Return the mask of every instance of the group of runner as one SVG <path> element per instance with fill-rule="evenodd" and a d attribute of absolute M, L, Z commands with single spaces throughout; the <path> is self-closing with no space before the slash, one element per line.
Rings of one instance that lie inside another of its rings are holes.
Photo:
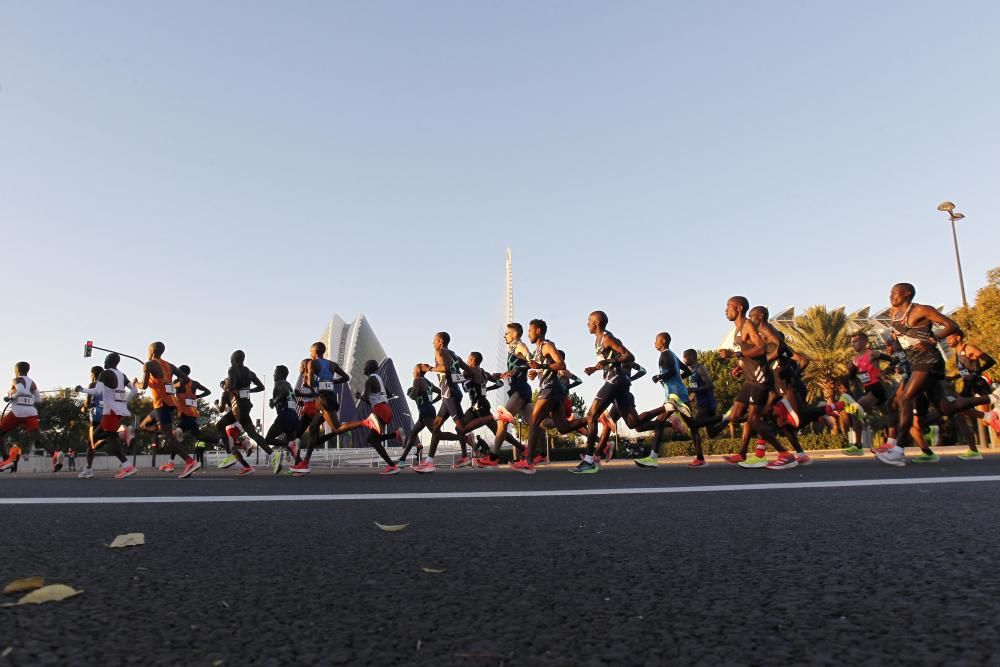
<path fill-rule="evenodd" d="M 451 467 L 498 467 L 501 447 L 509 442 L 519 454 L 510 468 L 527 475 L 548 462 L 541 450 L 546 428 L 585 436 L 587 449 L 571 473 L 592 474 L 611 456 L 610 437 L 620 419 L 636 432 L 653 434 L 650 452 L 633 460 L 642 468 L 658 467 L 658 444 L 667 428 L 689 432 L 696 455 L 688 467 L 705 468 L 702 428 L 711 436 L 741 424 L 741 450 L 724 461 L 748 468 L 786 469 L 811 463 L 796 434 L 814 421 L 840 419 L 849 430 L 859 435 L 870 411 L 882 408 L 890 417 L 889 439 L 871 450 L 882 463 L 905 465 L 904 449 L 912 442 L 922 450 L 914 462 L 938 461 L 922 432 L 943 416 L 979 419 L 1000 433 L 999 393 L 985 373 L 996 363 L 978 347 L 966 342 L 957 324 L 934 308 L 913 302 L 915 287 L 901 282 L 890 290 L 892 337 L 883 353 L 871 349 L 865 332 L 852 336 L 854 355 L 844 389 L 856 385 L 855 397 L 847 390 L 835 401 L 809 404 L 803 374 L 810 360 L 794 350 L 768 319 L 768 310 L 736 295 L 727 301 L 725 315 L 733 325 L 733 345 L 719 350 L 719 358 L 737 360 L 731 372 L 743 382 L 729 411 L 718 417 L 712 378 L 691 348 L 680 359 L 672 352 L 669 332 L 655 335 L 659 371 L 650 378 L 663 387 L 664 401 L 650 410 L 638 413 L 630 385 L 646 373 L 623 342 L 608 330 L 607 313 L 592 311 L 586 325 L 594 340 L 596 363 L 583 369 L 586 375 L 601 373 L 604 382 L 584 416 L 574 415 L 570 392 L 583 381 L 567 369 L 566 355 L 549 337 L 545 320 L 531 319 L 526 332 L 519 322 L 506 325 L 506 369 L 497 375 L 483 370 L 481 353 L 473 352 L 464 360 L 449 348 L 450 334 L 441 331 L 433 337 L 434 364 L 416 364 L 408 395 L 418 409 L 412 432 L 394 429 L 390 396 L 375 360 L 366 361 L 364 390 L 355 395 L 371 412 L 365 419 L 341 423 L 338 409 L 350 374 L 326 356 L 326 345 L 313 343 L 293 386 L 287 366 L 276 366 L 269 404 L 276 418 L 263 436 L 251 420 L 251 395 L 265 391 L 263 382 L 246 365 L 243 351 L 234 351 L 222 389 L 217 426 L 227 456 L 219 467 L 239 464 L 239 476 L 253 474 L 240 441 L 248 440 L 264 451 L 275 474 L 282 470 L 285 448 L 292 460 L 290 474 L 308 475 L 314 448 L 339 435 L 364 427 L 369 442 L 384 462 L 380 475 L 398 474 L 416 448 L 415 473 L 434 473 L 438 444 L 443 440 L 459 441 L 461 454 Z M 156 439 L 172 459 L 159 470 L 172 472 L 176 456 L 183 461 L 182 479 L 200 469 L 203 460 L 188 453 L 187 440 L 205 446 L 199 426 L 199 401 L 212 392 L 191 377 L 191 369 L 164 361 L 164 343 L 151 343 L 141 378 L 130 379 L 119 369 L 120 355 L 110 352 L 102 365 L 92 368 L 90 385 L 75 387 L 85 398 L 91 426 L 86 466 L 78 476 L 93 477 L 94 452 L 103 447 L 121 462 L 116 478 L 126 478 L 138 472 L 124 454 L 136 435 L 127 423 L 130 400 L 144 389 L 151 393 L 152 410 L 138 428 Z M 7 400 L 10 410 L 0 421 L 0 472 L 12 465 L 5 437 L 20 426 L 40 445 L 37 405 L 41 398 L 27 362 L 18 362 Z M 957 399 L 945 391 L 945 364 L 938 343 L 945 340 L 956 352 L 962 385 Z M 506 403 L 493 412 L 486 393 L 506 386 Z M 527 426 L 527 439 L 522 444 L 508 429 L 520 417 Z M 885 387 L 883 362 L 900 377 L 895 391 Z M 495 434 L 491 444 L 473 434 L 484 426 Z M 431 441 L 425 458 L 418 435 L 428 429 Z M 384 445 L 391 439 L 403 450 L 394 460 Z M 982 458 L 975 443 L 960 459 Z M 844 453 L 861 456 L 865 450 L 853 443 Z M 773 460 L 765 458 L 768 445 L 779 453 Z M 437 373 L 438 387 L 427 380 L 427 373 Z M 470 407 L 461 407 L 467 393 Z M 443 430 L 450 419 L 454 430 Z"/>

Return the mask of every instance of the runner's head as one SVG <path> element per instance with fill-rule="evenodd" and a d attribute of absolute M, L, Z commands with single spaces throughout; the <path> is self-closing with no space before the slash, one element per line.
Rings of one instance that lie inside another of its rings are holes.
<path fill-rule="evenodd" d="M 120 355 L 116 353 L 112 352 L 105 357 L 104 363 L 104 367 L 108 369 L 116 369 L 121 360 Z"/>
<path fill-rule="evenodd" d="M 315 342 L 310 348 L 310 359 L 320 359 L 324 358 L 327 350 L 326 345 L 322 342 Z"/>
<path fill-rule="evenodd" d="M 433 345 L 435 350 L 447 349 L 450 342 L 450 335 L 446 332 L 441 331 L 435 334 L 433 341 Z"/>
<path fill-rule="evenodd" d="M 889 300 L 891 305 L 896 308 L 909 304 L 915 296 L 915 287 L 909 283 L 897 283 L 891 288 Z"/>
<path fill-rule="evenodd" d="M 767 322 L 769 317 L 769 312 L 767 308 L 763 306 L 755 306 L 749 310 L 748 317 L 754 324 L 759 326 L 762 324 Z"/>
<path fill-rule="evenodd" d="M 243 365 L 245 360 L 245 353 L 241 350 L 237 350 L 232 353 L 230 359 L 231 365 L 238 367 Z"/>
<path fill-rule="evenodd" d="M 593 312 L 589 315 L 587 324 L 588 332 L 592 334 L 595 334 L 600 331 L 604 331 L 609 321 L 607 314 L 603 311 L 598 310 Z"/>
<path fill-rule="evenodd" d="M 164 343 L 158 341 L 151 343 L 148 347 L 148 358 L 152 360 L 153 359 L 157 359 L 161 357 L 165 350 L 165 346 Z"/>
<path fill-rule="evenodd" d="M 744 296 L 733 296 L 727 301 L 725 314 L 727 319 L 734 322 L 742 316 L 743 316 L 749 311 L 749 302 Z"/>
<path fill-rule="evenodd" d="M 97 366 L 93 366 L 90 370 L 91 382 L 96 382 L 101 373 L 103 372 L 104 368 Z"/>
<path fill-rule="evenodd" d="M 541 340 L 545 339 L 547 332 L 547 323 L 541 319 L 533 319 L 529 322 L 528 333 L 529 341 L 532 343 L 536 343 Z"/>
<path fill-rule="evenodd" d="M 667 332 L 661 332 L 656 335 L 654 342 L 655 349 L 661 352 L 670 348 L 669 347 L 671 342 L 671 335 Z"/>
<path fill-rule="evenodd" d="M 374 360 L 367 360 L 364 366 L 363 371 L 365 375 L 371 375 L 378 372 L 378 363 Z"/>
<path fill-rule="evenodd" d="M 869 343 L 867 335 L 862 332 L 856 332 L 851 337 L 851 343 L 855 353 L 860 354 L 864 352 L 868 347 Z"/>
<path fill-rule="evenodd" d="M 287 380 L 289 374 L 289 370 L 286 366 L 282 365 L 276 365 L 273 375 L 275 382 L 278 382 Z"/>
<path fill-rule="evenodd" d="M 467 365 L 474 368 L 478 368 L 482 363 L 483 357 L 481 353 L 477 351 L 474 351 L 469 354 L 467 361 Z"/>
<path fill-rule="evenodd" d="M 14 369 L 16 377 L 21 377 L 26 376 L 30 371 L 30 364 L 25 361 L 20 361 L 15 364 Z"/>
<path fill-rule="evenodd" d="M 697 354 L 696 350 L 692 349 L 687 349 L 682 354 L 685 364 L 691 367 L 697 363 Z"/>
<path fill-rule="evenodd" d="M 300 375 L 305 376 L 308 372 L 312 360 L 307 358 L 308 359 L 303 359 L 300 363 L 299 367 L 299 371 Z"/>
<path fill-rule="evenodd" d="M 424 377 L 427 371 L 424 364 L 415 364 L 413 371 L 413 375 L 414 379 L 421 377 Z"/>
<path fill-rule="evenodd" d="M 191 370 L 188 365 L 185 364 L 177 367 L 178 375 L 182 378 L 187 378 L 190 374 Z"/>
<path fill-rule="evenodd" d="M 946 341 L 950 348 L 954 348 L 958 347 L 963 342 L 964 338 L 964 333 L 959 329 L 946 337 Z"/>
<path fill-rule="evenodd" d="M 512 322 L 507 325 L 505 332 L 505 339 L 508 344 L 511 344 L 518 340 L 520 340 L 523 335 L 523 328 L 520 323 Z"/>

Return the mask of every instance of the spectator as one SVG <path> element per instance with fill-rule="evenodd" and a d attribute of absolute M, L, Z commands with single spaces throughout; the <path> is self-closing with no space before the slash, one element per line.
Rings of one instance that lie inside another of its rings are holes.
<path fill-rule="evenodd" d="M 69 471 L 76 471 L 76 461 L 77 455 L 74 449 L 70 448 L 67 452 L 66 457 L 67 466 Z"/>
<path fill-rule="evenodd" d="M 18 463 L 22 453 L 21 449 L 17 443 L 13 443 L 9 451 L 9 458 L 14 462 L 9 470 L 12 474 L 17 471 Z"/>

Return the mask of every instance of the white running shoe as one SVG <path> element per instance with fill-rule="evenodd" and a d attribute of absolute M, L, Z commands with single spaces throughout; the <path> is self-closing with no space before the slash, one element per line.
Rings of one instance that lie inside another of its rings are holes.
<path fill-rule="evenodd" d="M 78 474 L 78 478 L 93 478 L 94 474 L 93 470 L 89 468 L 85 468 Z"/>
<path fill-rule="evenodd" d="M 905 466 L 906 460 L 904 451 L 901 447 L 895 446 L 890 449 L 886 449 L 882 451 L 875 450 L 875 455 L 878 460 L 886 464 L 896 466 Z"/>

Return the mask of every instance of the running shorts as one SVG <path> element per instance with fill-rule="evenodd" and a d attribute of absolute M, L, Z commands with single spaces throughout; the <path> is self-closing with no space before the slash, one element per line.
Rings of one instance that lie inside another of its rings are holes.
<path fill-rule="evenodd" d="M 7 434 L 22 425 L 26 431 L 35 432 L 39 431 L 39 420 L 37 416 L 21 417 L 17 417 L 12 413 L 7 413 L 0 422 L 0 433 Z"/>
<path fill-rule="evenodd" d="M 750 382 L 744 382 L 734 400 L 745 405 L 757 405 L 762 406 L 766 405 L 770 389 L 769 385 Z"/>
<path fill-rule="evenodd" d="M 599 400 L 606 406 L 614 405 L 620 414 L 624 414 L 635 408 L 635 402 L 630 390 L 630 384 L 625 382 L 606 382 L 595 396 L 595 400 Z"/>

